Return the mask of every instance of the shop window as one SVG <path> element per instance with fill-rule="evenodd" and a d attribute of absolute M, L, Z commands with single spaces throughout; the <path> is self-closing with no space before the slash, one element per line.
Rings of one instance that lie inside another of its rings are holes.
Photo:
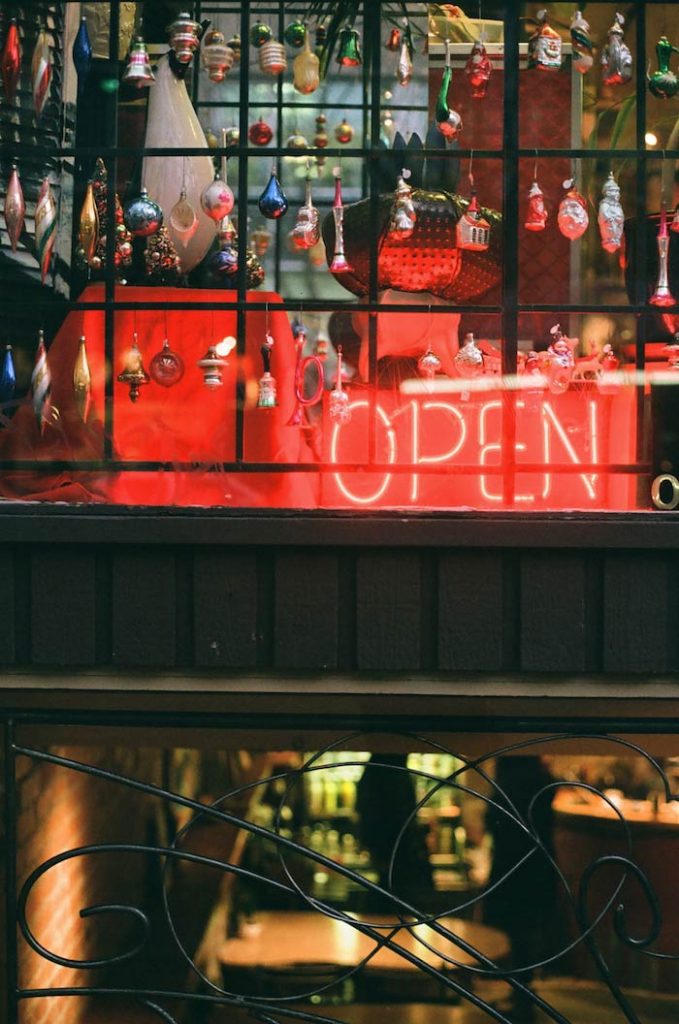
<path fill-rule="evenodd" d="M 670 19 L 661 3 L 589 4 L 582 15 L 561 5 L 484 3 L 469 8 L 411 3 L 41 4 L 53 72 L 46 109 L 39 113 L 33 91 L 39 26 L 25 5 L 7 5 L 2 24 L 5 101 L 2 125 L 5 219 L 2 236 L 5 359 L 0 373 L 2 494 L 6 499 L 159 506 L 352 510 L 670 510 L 679 504 L 674 385 L 679 359 L 679 216 L 675 211 L 679 130 Z M 45 171 L 55 204 L 44 198 L 37 240 L 30 216 L 21 224 L 21 188 L 31 216 Z"/>

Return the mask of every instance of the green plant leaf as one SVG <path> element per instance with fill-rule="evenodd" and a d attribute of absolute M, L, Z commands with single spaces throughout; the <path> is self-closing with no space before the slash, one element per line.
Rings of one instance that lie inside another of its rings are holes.
<path fill-rule="evenodd" d="M 617 147 L 631 112 L 636 106 L 636 95 L 632 95 L 623 101 L 617 115 L 611 136 L 610 146 L 611 150 Z"/>

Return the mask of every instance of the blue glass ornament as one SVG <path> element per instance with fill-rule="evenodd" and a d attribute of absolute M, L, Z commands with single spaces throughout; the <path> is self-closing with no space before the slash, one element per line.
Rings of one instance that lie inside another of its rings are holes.
<path fill-rule="evenodd" d="M 207 263 L 209 272 L 214 279 L 217 280 L 235 275 L 238 268 L 238 251 L 229 245 L 209 255 Z"/>
<path fill-rule="evenodd" d="M 16 387 L 16 374 L 14 365 L 11 345 L 7 345 L 0 375 L 0 404 L 4 404 L 9 402 L 13 399 Z"/>
<path fill-rule="evenodd" d="M 85 17 L 83 17 L 74 41 L 72 52 L 73 61 L 78 77 L 78 87 L 79 93 L 83 89 L 85 81 L 90 71 L 92 60 L 92 48 L 87 28 L 87 22 Z"/>
<path fill-rule="evenodd" d="M 274 164 L 268 184 L 259 199 L 259 209 L 263 216 L 269 219 L 278 219 L 284 215 L 288 208 L 288 201 L 276 176 L 276 168 Z"/>

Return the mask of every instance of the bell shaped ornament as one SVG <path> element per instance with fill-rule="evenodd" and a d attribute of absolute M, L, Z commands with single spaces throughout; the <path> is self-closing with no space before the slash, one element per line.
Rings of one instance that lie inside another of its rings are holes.
<path fill-rule="evenodd" d="M 126 356 L 123 370 L 117 377 L 118 381 L 129 386 L 129 399 L 136 404 L 140 394 L 140 388 L 150 382 L 150 377 L 144 368 L 141 353 L 138 346 L 138 336 L 136 331 L 133 336 L 133 344 Z"/>
<path fill-rule="evenodd" d="M 145 43 L 142 37 L 138 36 L 133 41 L 128 58 L 128 62 L 122 77 L 122 82 L 140 89 L 150 86 L 156 81 L 151 68 Z"/>
<path fill-rule="evenodd" d="M 269 181 L 261 195 L 258 202 L 259 210 L 265 218 L 275 220 L 280 218 L 287 212 L 288 206 L 288 201 L 282 189 L 276 173 L 276 164 L 274 163 Z"/>
<path fill-rule="evenodd" d="M 169 44 L 174 53 L 177 60 L 180 64 L 187 64 L 191 62 L 193 55 L 199 47 L 201 25 L 191 17 L 188 12 L 182 12 L 175 20 L 168 25 L 166 30 L 169 38 Z"/>
<path fill-rule="evenodd" d="M 293 63 L 293 84 L 296 91 L 304 95 L 309 95 L 318 89 L 320 82 L 320 62 L 318 56 L 311 49 L 308 32 L 305 37 L 304 49 L 295 59 Z"/>
<path fill-rule="evenodd" d="M 210 80 L 216 83 L 224 81 L 226 75 L 233 66 L 235 58 L 233 50 L 226 44 L 224 34 L 218 30 L 211 30 L 206 32 L 201 45 L 201 64 L 206 71 Z"/>
<path fill-rule="evenodd" d="M 362 63 L 362 57 L 360 47 L 360 38 L 357 30 L 349 26 L 345 26 L 340 32 L 338 46 L 338 51 L 336 60 L 340 67 L 349 67 L 360 66 Z"/>

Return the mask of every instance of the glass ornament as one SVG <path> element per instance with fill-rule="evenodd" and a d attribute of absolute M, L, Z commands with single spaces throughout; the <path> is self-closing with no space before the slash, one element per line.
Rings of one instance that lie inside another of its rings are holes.
<path fill-rule="evenodd" d="M 472 93 L 472 99 L 484 99 L 492 71 L 492 64 L 487 54 L 484 40 L 480 39 L 474 42 L 470 55 L 465 66 L 465 71 Z"/>
<path fill-rule="evenodd" d="M 163 223 L 163 213 L 161 207 L 154 201 L 150 199 L 146 188 L 142 188 L 139 196 L 127 203 L 124 209 L 123 218 L 124 225 L 134 237 L 147 237 L 157 232 Z"/>
<path fill-rule="evenodd" d="M 274 160 L 269 182 L 259 198 L 258 205 L 260 211 L 265 218 L 275 220 L 280 218 L 287 212 L 288 206 L 288 201 L 283 191 L 276 174 L 276 164 Z"/>
<path fill-rule="evenodd" d="M 293 83 L 295 90 L 304 95 L 309 95 L 318 89 L 320 82 L 320 62 L 318 56 L 312 52 L 308 32 L 305 37 L 304 48 L 293 62 Z"/>
<path fill-rule="evenodd" d="M 470 173 L 471 197 L 466 210 L 459 219 L 456 226 L 456 242 L 459 249 L 479 252 L 488 250 L 490 237 L 490 223 L 483 215 L 479 205 L 472 175 Z"/>
<path fill-rule="evenodd" d="M 335 386 L 330 393 L 328 405 L 328 411 L 331 421 L 343 425 L 351 421 L 352 415 L 348 393 L 343 389 L 343 369 L 342 346 L 338 344 L 337 351 L 337 362 Z"/>
<path fill-rule="evenodd" d="M 302 250 L 310 249 L 320 241 L 320 215 L 318 210 L 313 204 L 311 189 L 310 165 L 307 165 L 305 201 L 298 211 L 294 225 L 288 236 L 295 249 Z"/>
<path fill-rule="evenodd" d="M 296 319 L 292 326 L 292 331 L 295 342 L 295 353 L 296 357 L 294 381 L 295 407 L 286 425 L 291 427 L 301 426 L 304 421 L 303 409 L 318 403 L 322 399 L 324 387 L 323 361 L 316 355 L 304 357 L 304 350 L 307 339 L 307 331 L 304 325 Z M 316 388 L 311 395 L 306 395 L 305 384 L 307 377 L 307 373 L 310 367 L 314 367 L 316 374 Z"/>
<path fill-rule="evenodd" d="M 38 333 L 38 344 L 34 366 L 31 376 L 31 401 L 40 433 L 44 433 L 45 428 L 52 419 L 51 383 L 51 376 L 44 339 L 43 331 L 41 329 Z"/>
<path fill-rule="evenodd" d="M 2 76 L 4 94 L 8 103 L 13 103 L 15 98 L 20 74 L 22 54 L 19 32 L 16 19 L 12 18 L 9 22 L 0 60 L 0 72 Z"/>
<path fill-rule="evenodd" d="M 260 349 L 263 363 L 264 372 L 258 383 L 258 387 L 257 408 L 264 409 L 270 409 L 274 408 L 278 405 L 277 398 L 277 387 L 275 378 L 271 375 L 271 358 L 274 342 L 274 340 L 267 330 L 264 342 Z"/>
<path fill-rule="evenodd" d="M 31 60 L 31 79 L 33 98 L 33 103 L 36 117 L 39 121 L 49 98 L 53 70 L 51 53 L 48 36 L 44 29 L 41 29 L 38 35 Z"/>
<path fill-rule="evenodd" d="M 128 62 L 122 77 L 122 82 L 140 89 L 152 85 L 156 80 L 151 68 L 145 43 L 141 36 L 137 36 L 133 42 L 128 57 Z"/>
<path fill-rule="evenodd" d="M 270 27 L 259 20 L 250 28 L 250 41 L 253 46 L 258 49 L 273 38 L 273 33 Z"/>
<path fill-rule="evenodd" d="M 201 208 L 206 215 L 216 222 L 221 221 L 233 210 L 235 202 L 234 194 L 226 181 L 217 176 L 212 182 L 203 189 L 200 198 Z"/>
<path fill-rule="evenodd" d="M 79 344 L 73 374 L 73 383 L 75 404 L 79 415 L 83 422 L 87 422 L 91 404 L 92 383 L 86 348 L 86 338 L 83 334 L 79 340 Z"/>
<path fill-rule="evenodd" d="M 248 135 L 249 140 L 253 145 L 260 146 L 266 146 L 272 140 L 274 133 L 269 124 L 262 119 L 249 126 Z"/>
<path fill-rule="evenodd" d="M 655 289 L 649 300 L 652 305 L 664 307 L 676 304 L 676 298 L 672 295 L 669 285 L 669 248 L 670 238 L 668 230 L 666 209 L 664 203 L 661 208 L 661 215 L 657 241 L 659 264 L 658 277 Z"/>
<path fill-rule="evenodd" d="M 528 194 L 528 202 L 524 227 L 528 230 L 536 232 L 544 230 L 546 226 L 548 215 L 544 200 L 544 195 L 537 181 L 538 180 L 534 180 Z"/>
<path fill-rule="evenodd" d="M 620 188 L 611 171 L 603 187 L 601 199 L 598 210 L 598 222 L 602 246 L 606 252 L 614 253 L 621 248 L 624 225 L 624 213 L 620 200 Z"/>
<path fill-rule="evenodd" d="M 595 377 L 597 388 L 602 395 L 616 395 L 620 390 L 621 384 L 619 371 L 620 363 L 620 359 L 614 352 L 610 344 L 605 344 L 602 351 L 599 373 Z"/>
<path fill-rule="evenodd" d="M 338 51 L 336 60 L 340 67 L 349 67 L 360 66 L 362 63 L 362 59 L 360 47 L 360 38 L 357 30 L 349 26 L 346 26 L 340 31 L 338 45 Z"/>
<path fill-rule="evenodd" d="M 340 273 L 351 272 L 352 269 L 346 258 L 344 250 L 344 233 L 343 229 L 344 211 L 342 192 L 341 167 L 336 167 L 333 172 L 335 176 L 335 192 L 332 211 L 335 231 L 335 239 L 333 257 L 329 268 L 331 273 Z"/>
<path fill-rule="evenodd" d="M 339 125 L 335 129 L 335 137 L 340 144 L 345 145 L 352 141 L 354 134 L 354 130 L 352 126 L 345 117 Z"/>
<path fill-rule="evenodd" d="M 284 31 L 283 37 L 286 43 L 293 48 L 298 49 L 303 47 L 308 38 L 308 35 L 305 23 L 300 18 L 296 18 L 295 20 L 288 24 Z"/>
<path fill-rule="evenodd" d="M 258 53 L 260 70 L 266 74 L 277 76 L 283 73 L 287 68 L 287 58 L 284 45 L 278 41 L 270 40 L 262 45 L 259 49 Z"/>
<path fill-rule="evenodd" d="M 219 230 L 220 249 L 210 255 L 208 259 L 208 268 L 211 275 L 218 281 L 225 277 L 230 277 L 236 274 L 238 269 L 238 252 L 235 243 L 236 234 L 234 226 L 230 218 L 226 216 L 223 220 Z"/>
<path fill-rule="evenodd" d="M 627 83 L 632 78 L 632 56 L 628 47 L 623 41 L 625 17 L 621 14 L 616 12 L 613 24 L 608 31 L 608 42 L 602 51 L 601 60 L 603 71 L 602 82 L 607 85 L 615 85 Z"/>
<path fill-rule="evenodd" d="M 222 371 L 224 367 L 228 365 L 227 360 L 223 358 L 219 355 L 215 346 L 209 346 L 205 355 L 201 359 L 197 361 L 197 366 L 203 371 L 204 385 L 210 390 L 215 390 L 223 385 L 223 378 Z"/>
<path fill-rule="evenodd" d="M 150 382 L 150 378 L 143 366 L 142 356 L 138 346 L 138 334 L 134 332 L 132 345 L 126 354 L 124 367 L 122 371 L 117 377 L 118 381 L 129 386 L 129 398 L 135 404 L 140 395 L 140 388 Z"/>
<path fill-rule="evenodd" d="M 93 181 L 89 181 L 87 187 L 85 196 L 79 217 L 78 234 L 79 241 L 82 248 L 85 260 L 88 265 L 92 267 L 99 239 L 99 218 L 93 191 Z"/>
<path fill-rule="evenodd" d="M 56 239 L 57 217 L 57 204 L 48 179 L 45 177 L 42 182 L 34 213 L 36 255 L 41 269 L 41 283 L 45 283 L 49 269 L 52 253 Z"/>
<path fill-rule="evenodd" d="M 398 178 L 392 206 L 388 231 L 388 237 L 390 241 L 404 241 L 412 236 L 417 218 L 414 204 L 412 198 L 412 189 L 405 179 L 409 172 L 403 171 Z"/>
<path fill-rule="evenodd" d="M 270 246 L 272 238 L 271 232 L 268 231 L 265 224 L 263 224 L 251 233 L 251 243 L 255 253 L 259 257 L 263 257 L 267 252 Z"/>
<path fill-rule="evenodd" d="M 484 371 L 484 359 L 482 351 L 477 346 L 473 333 L 470 332 L 465 335 L 463 342 L 454 358 L 456 369 L 460 376 L 467 379 L 471 379 L 480 376 Z"/>
<path fill-rule="evenodd" d="M 577 339 L 570 339 L 561 332 L 560 324 L 556 324 L 550 330 L 552 342 L 548 349 L 547 373 L 546 374 L 548 387 L 551 393 L 556 395 L 565 393 L 568 389 L 572 380 L 575 367 L 574 350 L 577 345 Z"/>
<path fill-rule="evenodd" d="M 234 54 L 234 63 L 239 63 L 241 58 L 241 51 L 242 47 L 240 35 L 236 33 L 230 39 L 227 44 Z"/>
<path fill-rule="evenodd" d="M 327 28 L 323 22 L 319 22 L 315 29 L 315 54 L 321 58 L 327 42 Z"/>
<path fill-rule="evenodd" d="M 5 351 L 0 372 L 0 405 L 5 405 L 13 400 L 16 388 L 16 374 L 13 357 L 13 349 L 11 344 L 6 344 Z M 7 415 L 6 409 L 3 415 Z"/>
<path fill-rule="evenodd" d="M 429 348 L 419 359 L 417 365 L 418 372 L 423 379 L 433 380 L 437 373 L 441 371 L 442 365 L 441 361 L 435 353 Z"/>
<path fill-rule="evenodd" d="M 537 27 L 534 33 L 530 38 L 528 44 L 528 68 L 535 68 L 539 70 L 557 70 L 561 68 L 562 60 L 562 41 L 559 33 L 548 24 L 548 14 L 545 8 L 536 14 Z"/>
<path fill-rule="evenodd" d="M 174 386 L 183 378 L 185 371 L 184 362 L 180 355 L 172 350 L 168 338 L 163 341 L 162 349 L 153 356 L 149 365 L 149 373 L 153 381 L 162 386 L 168 388 Z"/>
<path fill-rule="evenodd" d="M 201 64 L 206 71 L 210 80 L 216 83 L 224 81 L 226 75 L 234 65 L 234 53 L 226 43 L 223 33 L 218 30 L 214 29 L 205 33 L 201 45 Z"/>
<path fill-rule="evenodd" d="M 398 28 L 393 27 L 390 32 L 385 43 L 385 48 L 392 52 L 398 52 L 401 42 L 401 34 Z"/>
<path fill-rule="evenodd" d="M 557 216 L 557 221 L 560 232 L 567 238 L 572 241 L 579 239 L 586 231 L 589 223 L 589 219 L 586 201 L 576 188 L 573 181 L 569 180 L 563 183 L 563 187 L 568 190 L 560 203 Z"/>
<path fill-rule="evenodd" d="M 23 191 L 16 165 L 13 165 L 8 183 L 5 197 L 4 212 L 5 223 L 11 246 L 12 252 L 16 251 L 24 227 L 26 207 Z"/>
<path fill-rule="evenodd" d="M 674 97 L 679 89 L 679 81 L 676 75 L 670 68 L 671 53 L 679 53 L 679 49 L 671 44 L 667 37 L 663 35 L 659 40 L 656 46 L 656 52 L 658 64 L 658 70 L 647 76 L 650 93 L 659 98 L 665 99 Z"/>
<path fill-rule="evenodd" d="M 166 30 L 169 37 L 169 44 L 174 53 L 177 60 L 180 64 L 189 64 L 200 43 L 201 25 L 191 17 L 188 12 L 181 12 L 175 20 L 168 25 Z"/>
<path fill-rule="evenodd" d="M 173 237 L 177 239 L 185 248 L 198 229 L 198 219 L 195 209 L 187 199 L 186 189 L 182 188 L 178 201 L 172 208 L 169 218 L 169 224 Z"/>
<path fill-rule="evenodd" d="M 590 70 L 593 65 L 593 46 L 589 33 L 590 27 L 580 11 L 576 10 L 571 20 L 570 31 L 572 46 L 572 65 L 579 72 L 583 74 Z"/>
<path fill-rule="evenodd" d="M 88 32 L 86 18 L 82 16 L 78 31 L 76 35 L 72 49 L 72 56 L 73 62 L 78 78 L 78 93 L 82 94 L 83 89 L 91 67 L 92 59 L 92 48 Z"/>
<path fill-rule="evenodd" d="M 445 39 L 445 65 L 442 80 L 435 107 L 435 118 L 438 129 L 447 141 L 453 140 L 463 128 L 462 120 L 459 114 L 448 106 L 448 96 L 449 88 L 452 78 L 452 69 L 449 40 Z"/>
<path fill-rule="evenodd" d="M 296 132 L 291 134 L 286 141 L 286 148 L 294 150 L 303 150 L 308 148 L 308 142 L 304 136 Z"/>
<path fill-rule="evenodd" d="M 232 126 L 224 130 L 224 134 L 223 134 L 225 145 L 231 147 L 237 147 L 240 142 L 240 129 L 236 126 Z"/>

